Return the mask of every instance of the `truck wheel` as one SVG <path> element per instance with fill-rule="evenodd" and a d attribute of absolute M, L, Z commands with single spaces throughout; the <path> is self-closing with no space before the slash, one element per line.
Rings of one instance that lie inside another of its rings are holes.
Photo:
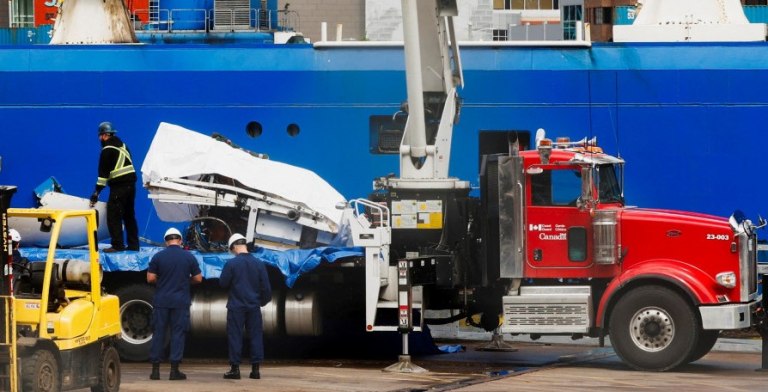
<path fill-rule="evenodd" d="M 719 336 L 720 330 L 703 330 L 699 342 L 696 346 L 689 360 L 688 361 L 689 363 L 697 361 L 710 352 L 716 343 Z"/>
<path fill-rule="evenodd" d="M 28 392 L 58 392 L 62 389 L 59 377 L 59 368 L 58 363 L 53 353 L 47 349 L 36 349 L 32 355 L 22 361 L 22 379 L 23 391 Z"/>
<path fill-rule="evenodd" d="M 117 289 L 116 294 L 120 300 L 121 338 L 117 343 L 117 348 L 122 358 L 129 361 L 148 361 L 150 351 L 152 334 L 152 317 L 153 309 L 152 302 L 155 288 L 145 284 L 134 284 Z"/>
<path fill-rule="evenodd" d="M 98 377 L 98 384 L 91 387 L 91 392 L 118 392 L 120 386 L 121 376 L 120 359 L 117 350 L 113 346 L 109 345 L 103 349 L 99 362 Z"/>
<path fill-rule="evenodd" d="M 610 317 L 609 335 L 615 351 L 624 362 L 635 369 L 647 371 L 665 371 L 686 363 L 692 356 L 702 331 L 693 308 L 676 292 L 660 286 L 648 286 L 631 289 L 617 302 Z"/>

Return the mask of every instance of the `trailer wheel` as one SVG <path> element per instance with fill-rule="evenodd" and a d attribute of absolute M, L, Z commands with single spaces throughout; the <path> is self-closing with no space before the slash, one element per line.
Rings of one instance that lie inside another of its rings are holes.
<path fill-rule="evenodd" d="M 98 384 L 91 387 L 91 392 L 118 392 L 120 387 L 121 375 L 120 360 L 118 352 L 113 346 L 107 344 L 102 352 L 99 360 L 98 379 Z"/>
<path fill-rule="evenodd" d="M 121 358 L 130 361 L 143 361 L 148 360 L 150 351 L 153 330 L 152 321 L 154 288 L 145 284 L 134 284 L 117 289 L 116 294 L 120 300 L 121 338 L 116 344 Z"/>
<path fill-rule="evenodd" d="M 672 290 L 658 286 L 647 286 L 630 290 L 616 304 L 610 317 L 609 335 L 614 349 L 623 361 L 635 369 L 647 371 L 665 371 L 685 363 L 692 357 L 702 331 L 694 310 L 685 299 Z"/>
<path fill-rule="evenodd" d="M 719 336 L 720 330 L 703 330 L 701 334 L 700 339 L 688 361 L 689 363 L 694 362 L 700 359 L 710 352 L 716 343 Z"/>
<path fill-rule="evenodd" d="M 60 375 L 57 359 L 50 350 L 43 348 L 35 350 L 32 355 L 24 359 L 22 363 L 22 379 L 23 391 L 28 392 L 59 392 L 61 389 Z"/>

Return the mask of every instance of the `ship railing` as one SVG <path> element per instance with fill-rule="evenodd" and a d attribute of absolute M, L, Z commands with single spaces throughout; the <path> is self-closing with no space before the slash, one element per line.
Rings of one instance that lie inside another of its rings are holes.
<path fill-rule="evenodd" d="M 28 14 L 13 14 L 10 23 L 10 27 L 17 28 L 34 27 L 35 23 L 34 22 L 34 15 Z"/>
<path fill-rule="evenodd" d="M 277 14 L 280 28 L 280 30 L 285 31 L 300 31 L 300 20 L 298 12 L 293 10 L 277 10 L 276 13 Z"/>
<path fill-rule="evenodd" d="M 170 10 L 166 9 L 136 9 L 131 16 L 131 19 L 134 25 L 134 30 L 141 30 L 156 31 L 169 32 L 173 23 L 170 17 Z"/>
<path fill-rule="evenodd" d="M 208 31 L 208 29 L 210 18 L 206 9 L 171 9 L 168 27 L 173 31 Z"/>
<path fill-rule="evenodd" d="M 251 9 L 251 14 L 250 16 L 253 21 L 255 21 L 254 25 L 255 31 L 271 31 L 274 29 L 272 28 L 273 22 L 272 13 L 270 10 L 259 8 Z"/>
<path fill-rule="evenodd" d="M 244 17 L 246 9 L 236 8 L 229 9 L 218 9 L 210 10 L 214 30 L 245 31 L 297 31 L 300 19 L 297 11 L 289 10 L 271 10 L 259 8 L 253 8 L 247 9 L 248 13 L 248 19 Z"/>
<path fill-rule="evenodd" d="M 251 17 L 255 22 L 254 27 L 256 31 L 300 31 L 299 28 L 300 20 L 298 12 L 293 10 L 269 10 L 258 8 L 251 10 Z"/>
<path fill-rule="evenodd" d="M 151 31 L 164 32 L 183 31 L 187 32 L 194 31 L 198 32 L 203 31 L 207 32 L 211 30 L 218 31 L 298 31 L 299 25 L 299 17 L 298 12 L 291 10 L 268 10 L 257 8 L 203 9 L 135 9 L 131 16 L 135 31 Z"/>
<path fill-rule="evenodd" d="M 209 21 L 209 16 L 206 9 L 136 9 L 131 18 L 134 24 L 135 30 L 144 31 L 170 32 L 177 31 L 208 31 Z"/>

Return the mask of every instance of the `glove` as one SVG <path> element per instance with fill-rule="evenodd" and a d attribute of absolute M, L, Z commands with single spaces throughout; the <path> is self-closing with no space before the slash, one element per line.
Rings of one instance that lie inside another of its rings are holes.
<path fill-rule="evenodd" d="M 97 192 L 95 192 L 91 195 L 90 200 L 90 207 L 94 207 L 95 205 L 98 201 L 99 193 Z"/>

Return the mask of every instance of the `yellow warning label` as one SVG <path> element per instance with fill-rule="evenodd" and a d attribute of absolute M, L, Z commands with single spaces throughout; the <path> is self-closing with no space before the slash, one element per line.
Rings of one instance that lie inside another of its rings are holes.
<path fill-rule="evenodd" d="M 442 212 L 430 212 L 428 213 L 419 213 L 418 216 L 417 229 L 441 229 L 443 226 L 443 216 Z"/>

